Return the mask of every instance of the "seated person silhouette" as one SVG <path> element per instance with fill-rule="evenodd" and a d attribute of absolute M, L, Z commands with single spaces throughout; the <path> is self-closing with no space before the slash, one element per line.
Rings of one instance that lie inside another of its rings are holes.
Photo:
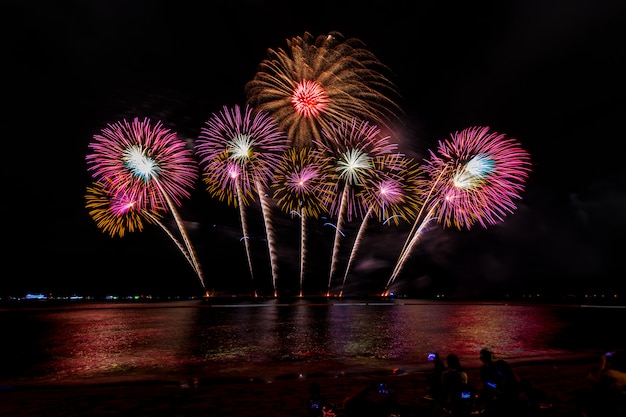
<path fill-rule="evenodd" d="M 469 383 L 468 375 L 463 368 L 457 355 L 453 354 L 449 354 L 446 358 L 447 369 L 442 373 L 443 397 L 443 409 L 455 416 L 463 416 L 470 415 L 474 407 L 475 389 Z"/>

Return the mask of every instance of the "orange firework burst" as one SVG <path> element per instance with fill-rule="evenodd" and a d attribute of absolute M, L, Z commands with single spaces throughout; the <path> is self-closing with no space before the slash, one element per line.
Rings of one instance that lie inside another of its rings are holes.
<path fill-rule="evenodd" d="M 130 193 L 122 191 L 113 194 L 107 190 L 101 182 L 94 182 L 92 185 L 87 187 L 87 192 L 85 196 L 86 202 L 86 207 L 99 228 L 112 237 L 122 237 L 128 232 L 142 231 L 144 227 L 144 222 L 151 223 L 155 223 L 161 216 L 158 212 L 149 208 L 141 208 L 131 196 Z"/>
<path fill-rule="evenodd" d="M 398 96 L 395 86 L 385 75 L 390 72 L 365 45 L 362 41 L 354 38 L 346 38 L 338 32 L 331 32 L 327 35 L 314 36 L 307 32 L 302 37 L 298 36 L 287 40 L 287 48 L 268 49 L 268 57 L 261 62 L 253 79 L 246 84 L 247 103 L 255 108 L 271 114 L 287 134 L 291 146 L 295 148 L 312 147 L 315 140 L 324 141 L 322 130 L 354 118 L 368 121 L 390 129 L 390 122 L 398 119 L 398 115 L 401 111 L 395 100 Z"/>

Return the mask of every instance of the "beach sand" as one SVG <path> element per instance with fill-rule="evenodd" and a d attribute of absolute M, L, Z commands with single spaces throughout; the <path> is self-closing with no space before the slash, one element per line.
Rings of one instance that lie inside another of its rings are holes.
<path fill-rule="evenodd" d="M 407 372 L 396 370 L 386 373 L 373 373 L 288 375 L 270 380 L 253 377 L 236 376 L 228 377 L 209 375 L 173 375 L 151 379 L 135 379 L 131 377 L 66 381 L 53 383 L 28 383 L 4 384 L 0 390 L 0 413 L 1 417 L 18 416 L 44 416 L 48 417 L 87 416 L 161 416 L 306 417 L 310 383 L 318 382 L 323 394 L 330 402 L 340 405 L 346 398 L 381 383 L 387 384 L 397 400 L 401 417 L 430 415 L 428 402 L 422 399 L 426 388 L 427 371 Z M 590 386 L 586 376 L 597 366 L 594 358 L 568 358 L 561 360 L 537 360 L 512 364 L 515 371 L 546 395 L 540 416 L 582 416 L 575 412 L 575 401 L 581 390 L 587 390 Z M 479 383 L 478 367 L 467 368 L 470 380 L 475 385 Z"/>

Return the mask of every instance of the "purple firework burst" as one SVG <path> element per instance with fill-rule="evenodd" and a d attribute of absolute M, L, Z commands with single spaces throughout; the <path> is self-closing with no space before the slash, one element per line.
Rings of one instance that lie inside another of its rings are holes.
<path fill-rule="evenodd" d="M 392 222 L 398 226 L 400 219 L 407 221 L 414 219 L 422 203 L 420 199 L 425 183 L 423 176 L 423 171 L 419 165 L 409 158 L 402 154 L 388 154 L 373 159 L 373 175 L 368 175 L 364 178 L 363 188 L 358 197 L 364 199 L 369 211 L 385 224 Z"/>
<path fill-rule="evenodd" d="M 330 197 L 324 197 L 332 184 L 327 183 L 328 179 L 333 177 L 329 158 L 324 157 L 322 153 L 312 148 L 303 148 L 299 150 L 291 148 L 284 154 L 277 170 L 273 196 L 281 208 L 288 213 L 297 213 L 301 216 L 317 218 L 325 209 L 322 203 Z"/>
<path fill-rule="evenodd" d="M 239 105 L 232 107 L 224 106 L 221 112 L 213 114 L 205 123 L 201 130 L 195 146 L 196 153 L 205 172 L 213 160 L 220 158 L 224 159 L 224 153 L 229 161 L 238 163 L 243 171 L 247 171 L 249 180 L 260 181 L 265 187 L 270 182 L 279 163 L 281 156 L 288 148 L 287 141 L 285 133 L 278 129 L 278 125 L 270 115 L 264 112 L 255 112 L 252 107 L 246 105 L 243 112 Z M 249 183 L 240 184 L 244 189 L 254 187 Z"/>

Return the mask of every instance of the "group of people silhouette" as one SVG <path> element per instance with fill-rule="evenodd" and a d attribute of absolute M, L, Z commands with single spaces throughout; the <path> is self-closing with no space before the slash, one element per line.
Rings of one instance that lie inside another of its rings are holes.
<path fill-rule="evenodd" d="M 470 382 L 468 376 L 457 355 L 452 353 L 447 355 L 444 362 L 437 352 L 432 354 L 433 369 L 428 378 L 429 386 L 423 399 L 431 401 L 446 413 L 456 416 L 463 416 L 479 413 L 483 415 L 505 415 L 509 416 L 524 415 L 535 396 L 529 382 L 523 379 L 512 369 L 507 361 L 501 359 L 495 360 L 493 352 L 488 349 L 482 349 L 479 354 L 481 362 L 479 383 Z"/>
<path fill-rule="evenodd" d="M 446 416 L 461 417 L 479 414 L 489 417 L 502 416 L 512 417 L 526 415 L 532 400 L 533 392 L 530 384 L 516 374 L 505 360 L 495 360 L 493 352 L 483 348 L 480 352 L 480 383 L 471 381 L 458 356 L 452 353 L 442 359 L 438 353 L 430 353 L 429 359 L 433 364 L 433 369 L 427 376 L 428 386 L 423 399 L 431 404 L 426 408 L 431 410 L 433 417 Z M 320 386 L 315 382 L 310 386 L 309 417 L 324 417 L 335 416 L 334 411 L 321 394 Z M 356 416 L 366 412 L 374 412 L 375 407 L 387 410 L 389 404 L 359 401 L 359 397 L 367 396 L 367 389 L 357 396 L 347 399 L 343 405 L 343 413 L 347 416 L 352 415 Z M 387 388 L 382 384 L 371 389 L 379 390 Z M 389 402 L 393 396 L 384 396 Z"/>
<path fill-rule="evenodd" d="M 481 363 L 478 375 L 480 381 L 471 381 L 457 354 L 450 353 L 443 360 L 438 353 L 430 353 L 428 359 L 433 364 L 433 368 L 427 375 L 427 388 L 421 400 L 427 404 L 418 415 L 428 417 L 468 417 L 476 415 L 487 417 L 525 417 L 539 415 L 548 400 L 547 395 L 518 374 L 507 361 L 495 358 L 491 350 L 484 348 L 478 353 Z M 623 414 L 615 414 L 616 407 L 626 413 L 626 358 L 621 351 L 611 351 L 600 356 L 600 367 L 588 375 L 591 389 L 576 394 L 578 401 L 577 408 L 583 417 L 606 417 Z M 399 409 L 392 391 L 386 384 L 377 384 L 345 400 L 339 413 L 321 394 L 320 386 L 315 381 L 310 388 L 309 417 L 346 417 L 372 415 L 389 417 L 399 415 L 394 410 Z M 385 400 L 369 401 L 372 392 L 385 394 L 379 396 Z"/>

